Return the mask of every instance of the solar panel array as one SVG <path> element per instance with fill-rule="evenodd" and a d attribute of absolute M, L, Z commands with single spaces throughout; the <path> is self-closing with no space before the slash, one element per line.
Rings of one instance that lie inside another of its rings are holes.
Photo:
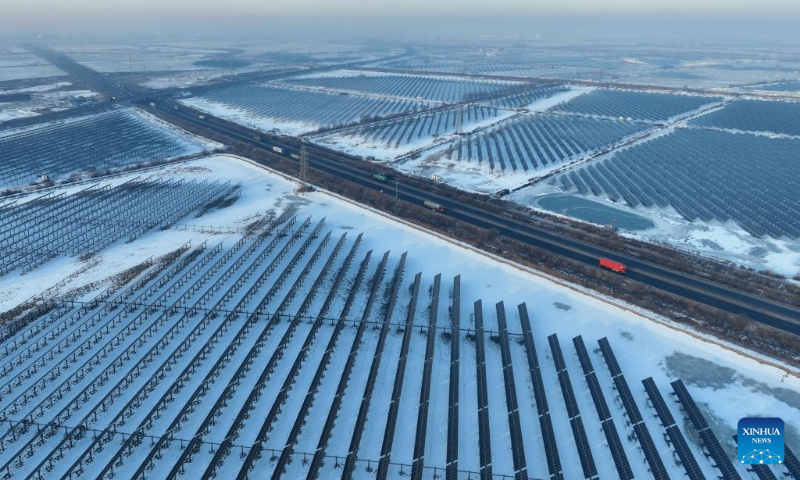
<path fill-rule="evenodd" d="M 452 306 L 451 351 L 448 417 L 447 449 L 446 460 L 446 480 L 458 480 L 458 455 L 459 395 L 460 381 L 459 370 L 460 362 L 459 335 L 456 333 L 460 331 L 460 304 L 461 300 L 460 289 L 460 275 L 454 277 Z"/>
<path fill-rule="evenodd" d="M 605 196 L 615 202 L 623 201 L 632 208 L 643 207 L 673 208 L 688 221 L 733 221 L 750 234 L 759 237 L 766 235 L 778 237 L 800 238 L 800 202 L 796 193 L 800 187 L 800 164 L 796 160 L 800 138 L 780 138 L 695 128 L 683 128 L 615 152 L 613 156 L 581 166 L 559 175 L 555 180 L 566 190 L 576 190 L 584 195 Z"/>
<path fill-rule="evenodd" d="M 13 271 L 29 272 L 59 255 L 80 256 L 93 254 L 123 239 L 131 241 L 152 230 L 168 228 L 192 212 L 222 200 L 233 200 L 240 194 L 239 184 L 166 178 L 141 178 L 137 177 L 118 185 L 96 184 L 72 194 L 51 192 L 32 199 L 0 206 L 0 276 Z"/>
<path fill-rule="evenodd" d="M 557 336 L 558 335 L 555 334 L 548 336 L 548 340 L 562 392 L 579 457 L 585 478 L 590 479 L 597 478 L 597 470 L 592 453 L 585 431 L 577 403 Z"/>
<path fill-rule="evenodd" d="M 0 331 L 2 392 L 9 398 L 2 418 L 24 417 L 25 423 L 11 425 L 1 434 L 0 475 L 41 477 L 136 478 L 271 478 L 363 478 L 363 469 L 380 479 L 410 475 L 416 480 L 430 480 L 445 472 L 448 480 L 475 478 L 480 455 L 480 478 L 527 480 L 535 467 L 540 478 L 546 465 L 551 480 L 564 480 L 558 442 L 579 458 L 583 476 L 596 479 L 610 463 L 594 463 L 609 452 L 597 446 L 594 429 L 587 431 L 579 407 L 581 391 L 574 392 L 565 355 L 555 334 L 548 338 L 556 375 L 543 380 L 526 305 L 517 306 L 522 332 L 515 343 L 502 301 L 495 306 L 499 336 L 491 334 L 479 300 L 475 305 L 475 339 L 460 334 L 460 276 L 453 282 L 450 335 L 436 334 L 441 283 L 438 275 L 431 286 L 430 318 L 424 325 L 416 323 L 424 310 L 419 296 L 425 284 L 420 274 L 403 282 L 406 254 L 390 265 L 387 251 L 377 263 L 369 250 L 354 272 L 361 235 L 354 243 L 341 234 L 337 242 L 323 220 L 298 222 L 292 214 L 285 214 L 265 231 L 249 234 L 222 256 L 223 246 L 178 258 L 181 265 L 133 284 L 128 301 L 98 302 L 84 311 L 70 304 L 44 316 L 10 333 Z M 591 360 L 579 336 L 573 342 L 620 478 L 633 476 Z M 80 394 L 69 381 L 80 376 L 97 389 L 112 376 L 118 383 L 105 399 Z M 603 349 L 617 375 L 613 379 L 623 398 L 631 395 L 609 345 Z M 56 394 L 70 402 L 70 412 L 82 411 L 75 430 L 53 401 Z M 551 413 L 546 392 L 558 379 L 565 406 Z M 98 361 L 61 368 L 83 344 Z M 37 341 L 64 313 L 73 319 L 43 344 Z M 444 381 L 437 381 L 450 364 L 448 414 L 444 421 Z M 460 368 L 459 349 L 463 341 L 470 356 L 475 346 L 475 362 Z M 542 439 L 529 440 L 534 414 L 538 417 Z M 121 355 L 136 355 L 143 362 L 122 367 Z M 54 356 L 43 364 L 26 362 L 25 358 L 44 357 L 49 351 Z M 640 421 L 633 428 L 641 443 L 647 431 Z M 566 466 L 570 477 L 581 477 L 575 461 Z M 321 309 L 314 297 L 319 291 L 328 291 Z M 493 387 L 502 368 L 504 392 Z M 38 447 L 43 453 L 34 460 L 25 452 Z M 649 462 L 654 447 L 642 444 Z M 424 363 L 421 344 L 417 332 L 425 334 Z M 47 422 L 42 430 L 33 427 L 37 419 Z M 441 339 L 450 353 L 437 352 Z M 149 343 L 130 343 L 131 335 Z M 186 362 L 178 358 L 193 349 Z"/>
<path fill-rule="evenodd" d="M 650 377 L 642 381 L 649 398 L 656 412 L 657 417 L 661 420 L 662 425 L 665 429 L 670 442 L 678 455 L 685 470 L 690 480 L 703 480 L 705 477 L 701 470 L 682 433 L 679 429 L 660 392 L 652 377 Z"/>
<path fill-rule="evenodd" d="M 721 97 L 710 97 L 670 94 L 660 94 L 645 92 L 599 89 L 577 97 L 566 103 L 555 106 L 553 110 L 585 115 L 609 117 L 629 117 L 634 119 L 658 122 L 682 115 L 713 103 L 722 101 Z"/>
<path fill-rule="evenodd" d="M 630 480 L 634 478 L 627 456 L 623 448 L 615 425 L 595 372 L 594 368 L 581 336 L 573 337 L 573 343 L 575 347 L 594 403 L 613 459 L 619 476 L 621 480 Z"/>
<path fill-rule="evenodd" d="M 724 480 L 739 480 L 741 477 L 732 465 L 730 460 L 702 414 L 682 380 L 676 380 L 671 383 L 673 390 L 677 397 L 690 421 L 700 436 L 709 454 L 722 474 Z"/>
<path fill-rule="evenodd" d="M 784 448 L 785 465 L 791 474 L 795 479 L 800 479 L 800 463 L 794 453 L 787 444 Z"/>
<path fill-rule="evenodd" d="M 517 399 L 516 384 L 514 377 L 505 311 L 503 302 L 498 302 L 496 306 L 498 325 L 500 332 L 500 343 L 508 418 L 511 441 L 515 480 L 525 480 L 528 476 L 523 441 L 522 430 Z"/>
<path fill-rule="evenodd" d="M 518 304 L 518 310 L 529 367 L 542 435 L 542 439 L 551 480 L 557 480 L 563 479 L 562 468 L 549 410 L 546 393 L 541 375 L 539 362 L 534 343 L 526 303 Z"/>
<path fill-rule="evenodd" d="M 0 136 L 0 188 L 16 186 L 39 180 L 37 176 L 45 174 L 54 179 L 74 173 L 103 169 L 123 167 L 134 164 L 183 156 L 202 151 L 206 148 L 194 139 L 177 131 L 165 128 L 132 109 L 122 109 L 96 115 L 80 117 L 73 121 L 39 124 L 34 128 L 11 134 Z"/>
<path fill-rule="evenodd" d="M 475 330 L 475 338 L 476 354 L 478 415 L 479 435 L 478 441 L 480 460 L 480 475 L 482 480 L 492 480 L 492 458 L 490 432 L 489 412 L 485 354 L 484 332 L 482 306 L 481 300 L 474 302 Z"/>
<path fill-rule="evenodd" d="M 669 475 L 654 444 L 647 427 L 635 402 L 613 351 L 607 338 L 603 337 L 598 342 L 612 376 L 613 381 L 635 433 L 650 468 L 651 473 L 656 480 L 669 479 Z"/>
<path fill-rule="evenodd" d="M 411 480 L 422 480 L 427 432 L 428 420 L 433 364 L 433 360 L 437 327 L 439 302 L 439 296 L 441 285 L 441 275 L 437 274 L 434 279 L 429 315 L 428 331 L 426 343 L 425 357 L 423 369 L 422 382 L 414 448 L 414 452 L 411 476 Z"/>
<path fill-rule="evenodd" d="M 727 104 L 724 108 L 696 118 L 691 123 L 695 125 L 755 132 L 767 132 L 787 135 L 800 136 L 800 104 L 793 102 L 754 100 L 738 100 Z"/>
<path fill-rule="evenodd" d="M 405 325 L 400 354 L 397 365 L 387 421 L 383 441 L 376 479 L 383 480 L 387 479 L 398 416 L 398 412 L 400 405 L 411 337 L 417 305 L 422 272 L 416 274 L 412 289 L 412 294 Z M 386 323 L 388 324 L 388 317 Z"/>
<path fill-rule="evenodd" d="M 349 449 L 345 460 L 345 464 L 341 480 L 350 480 L 355 470 L 355 463 L 357 459 L 364 428 L 372 399 L 375 384 L 380 367 L 387 336 L 390 328 L 390 322 L 406 262 L 407 254 L 404 251 L 392 281 L 390 300 L 382 323 L 378 342 L 372 360 L 363 396 L 361 402 Z"/>

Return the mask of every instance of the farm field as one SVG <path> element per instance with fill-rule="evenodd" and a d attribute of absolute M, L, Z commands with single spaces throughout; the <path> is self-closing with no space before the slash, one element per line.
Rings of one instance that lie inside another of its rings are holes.
<path fill-rule="evenodd" d="M 707 421 L 714 435 L 703 439 L 732 452 L 731 436 L 742 411 L 754 416 L 779 409 L 791 433 L 800 421 L 800 385 L 777 369 L 514 267 L 318 191 L 298 198 L 295 184 L 233 157 L 218 156 L 162 167 L 163 177 L 241 183 L 238 201 L 203 215 L 204 231 L 158 230 L 101 252 L 107 271 L 138 248 L 154 257 L 120 282 L 103 282 L 92 269 L 48 292 L 52 309 L 16 311 L 2 336 L 0 415 L 4 418 L 0 471 L 14 477 L 187 478 L 233 476 L 244 472 L 257 477 L 300 478 L 317 471 L 320 478 L 394 478 L 417 471 L 425 480 L 441 477 L 448 462 L 461 479 L 476 478 L 479 471 L 501 478 L 523 468 L 522 478 L 632 477 L 648 477 L 648 469 L 668 471 L 675 479 L 694 463 L 707 479 L 720 475 L 719 468 L 743 478 L 753 478 L 742 466 L 706 457 L 695 433 Z M 61 279 L 66 267 L 46 264 L 18 284 L 29 288 L 0 304 L 7 309 Z M 689 449 L 678 452 L 663 439 L 668 432 L 685 440 Z M 686 417 L 696 406 L 702 417 Z M 10 283 L 0 277 L 0 292 Z"/>
<path fill-rule="evenodd" d="M 217 89 L 192 98 L 181 100 L 185 104 L 261 130 L 277 129 L 284 133 L 295 134 L 305 133 L 325 127 L 334 127 L 356 123 L 363 119 L 389 116 L 422 110 L 433 106 L 427 103 L 414 100 L 402 100 L 354 95 L 347 95 L 268 84 L 249 84 Z"/>
<path fill-rule="evenodd" d="M 555 107 L 554 111 L 599 117 L 622 118 L 653 122 L 666 121 L 715 103 L 719 103 L 724 99 L 717 97 L 709 97 L 616 90 L 598 89 Z"/>
<path fill-rule="evenodd" d="M 94 101 L 101 96 L 95 92 L 78 87 L 69 82 L 57 82 L 48 84 L 42 84 L 29 87 L 5 89 L 0 88 L 0 123 L 18 118 L 32 117 L 47 112 L 64 110 Z"/>
<path fill-rule="evenodd" d="M 0 133 L 0 188 L 18 187 L 38 180 L 41 175 L 47 175 L 53 180 L 62 179 L 68 175 L 123 167 L 134 164 L 174 158 L 210 150 L 216 145 L 181 132 L 136 109 L 124 109 L 45 124 L 38 124 L 31 128 L 16 130 L 5 130 Z"/>
<path fill-rule="evenodd" d="M 377 95 L 395 98 L 415 99 L 443 103 L 456 103 L 509 93 L 522 89 L 526 85 L 516 82 L 485 80 L 467 80 L 445 77 L 390 74 L 365 71 L 334 71 L 284 79 L 283 83 L 310 88 L 323 88 L 329 90 Z"/>
<path fill-rule="evenodd" d="M 82 44 L 74 43 L 59 45 L 54 47 L 82 64 L 97 71 L 106 73 L 123 72 L 147 72 L 194 70 L 204 68 L 196 63 L 208 58 L 226 53 L 226 48 L 220 47 L 204 48 L 151 44 L 100 44 L 94 43 Z"/>
<path fill-rule="evenodd" d="M 763 101 L 759 100 L 738 100 L 727 104 L 724 108 L 696 118 L 690 122 L 694 125 L 739 131 L 743 131 L 792 136 L 800 136 L 800 102 Z"/>
<path fill-rule="evenodd" d="M 65 76 L 66 73 L 42 59 L 29 53 L 20 47 L 0 45 L 0 82 L 3 82 L 26 79 L 56 77 Z"/>

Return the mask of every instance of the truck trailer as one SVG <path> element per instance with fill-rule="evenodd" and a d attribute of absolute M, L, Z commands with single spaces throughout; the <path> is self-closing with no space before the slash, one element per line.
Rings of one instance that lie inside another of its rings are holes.
<path fill-rule="evenodd" d="M 617 273 L 624 274 L 626 273 L 626 266 L 622 263 L 606 258 L 601 258 L 599 262 L 601 266 Z"/>

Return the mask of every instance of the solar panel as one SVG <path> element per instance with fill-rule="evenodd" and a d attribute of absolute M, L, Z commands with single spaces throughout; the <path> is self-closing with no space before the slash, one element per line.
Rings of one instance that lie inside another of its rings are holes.
<path fill-rule="evenodd" d="M 749 466 L 751 470 L 755 473 L 760 480 L 777 480 L 777 478 L 768 465 L 753 464 Z"/>
<path fill-rule="evenodd" d="M 556 441 L 549 412 L 545 389 L 542 381 L 538 359 L 534 343 L 526 305 L 523 303 L 518 306 L 518 310 L 529 366 L 539 418 L 546 458 L 551 479 L 558 480 L 563 478 L 562 469 Z"/>
<path fill-rule="evenodd" d="M 451 357 L 450 372 L 447 447 L 446 452 L 446 480 L 458 480 L 458 459 L 459 391 L 460 386 L 459 375 L 459 361 L 460 301 L 460 275 L 456 275 L 453 282 L 453 291 L 451 321 Z"/>
<path fill-rule="evenodd" d="M 784 450 L 785 461 L 785 465 L 791 474 L 795 479 L 800 479 L 800 463 L 794 453 L 787 444 L 785 446 Z"/>
<path fill-rule="evenodd" d="M 571 419 L 570 423 L 572 428 L 574 438 L 585 479 L 589 479 L 597 475 L 596 467 L 584 428 L 583 424 L 579 416 L 575 418 Z"/>
<path fill-rule="evenodd" d="M 527 470 L 517 398 L 510 349 L 504 306 L 503 302 L 498 302 L 496 306 L 498 325 L 500 329 L 500 339 L 501 355 L 503 359 L 503 373 L 510 434 L 511 438 L 513 460 L 515 473 L 515 477 L 522 479 L 527 478 Z"/>
<path fill-rule="evenodd" d="M 601 424 L 614 461 L 620 480 L 632 480 L 634 476 L 618 435 L 613 419 L 609 418 Z"/>
<path fill-rule="evenodd" d="M 594 368 L 583 341 L 580 335 L 573 338 L 573 343 L 577 352 L 579 359 L 581 365 L 583 370 L 586 375 L 594 371 Z"/>
<path fill-rule="evenodd" d="M 677 380 L 671 383 L 673 389 L 686 413 L 696 430 L 700 431 L 709 427 L 705 419 L 698 408 L 687 389 L 681 380 Z"/>
<path fill-rule="evenodd" d="M 687 475 L 690 480 L 704 480 L 705 477 L 700 468 L 683 435 L 676 424 L 665 429 L 672 445 L 679 457 L 682 465 L 686 471 Z"/>
<path fill-rule="evenodd" d="M 550 345 L 553 358 L 556 367 L 556 371 L 560 372 L 566 368 L 566 366 L 557 336 L 556 334 L 553 334 L 548 337 L 548 341 Z"/>
<path fill-rule="evenodd" d="M 567 371 L 564 370 L 558 373 L 558 377 L 565 403 L 569 419 L 579 416 L 580 414 L 579 410 L 569 376 Z"/>
<path fill-rule="evenodd" d="M 635 424 L 643 421 L 641 414 L 634 400 L 624 376 L 625 375 L 620 374 L 614 378 L 614 383 L 622 401 L 624 407 L 632 424 Z"/>
<path fill-rule="evenodd" d="M 611 416 L 608 406 L 598 380 L 594 372 L 591 372 L 586 378 L 589 390 L 595 405 L 599 418 L 601 422 L 610 418 Z"/>
<path fill-rule="evenodd" d="M 603 356 L 605 359 L 612 376 L 613 377 L 622 373 L 616 358 L 606 337 L 602 337 L 598 342 L 600 346 Z"/>
<path fill-rule="evenodd" d="M 634 425 L 634 431 L 641 446 L 650 469 L 651 473 L 656 480 L 666 480 L 670 478 L 649 433 L 649 431 L 644 421 Z"/>
<path fill-rule="evenodd" d="M 724 451 L 721 445 L 711 429 L 707 428 L 699 432 L 701 438 L 704 444 L 715 463 L 717 467 L 723 475 L 723 479 L 728 480 L 738 480 L 741 478 L 732 465 L 731 461 L 728 456 Z"/>
<path fill-rule="evenodd" d="M 540 426 L 542 433 L 542 439 L 545 450 L 546 459 L 551 478 L 561 478 L 562 474 L 562 469 L 551 419 L 549 413 L 539 416 Z"/>
<path fill-rule="evenodd" d="M 482 304 L 481 300 L 477 300 L 474 304 L 474 313 L 476 330 L 475 335 L 477 386 L 479 439 L 478 437 L 480 464 L 481 478 L 492 478 L 492 463 L 488 398 L 484 343 L 483 317 L 482 312 Z"/>
<path fill-rule="evenodd" d="M 736 480 L 740 479 L 738 472 L 734 469 L 729 458 L 725 453 L 716 437 L 685 386 L 681 380 L 676 380 L 671 384 L 676 394 L 688 417 L 698 432 L 705 446 L 725 480 Z"/>
<path fill-rule="evenodd" d="M 675 424 L 674 418 L 669 410 L 652 377 L 648 377 L 642 381 L 646 391 L 652 403 L 657 415 L 665 428 Z"/>

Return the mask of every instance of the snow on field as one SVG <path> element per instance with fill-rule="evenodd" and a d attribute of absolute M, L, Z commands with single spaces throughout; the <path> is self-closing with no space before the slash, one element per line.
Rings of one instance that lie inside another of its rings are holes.
<path fill-rule="evenodd" d="M 61 111 L 71 108 L 74 104 L 99 97 L 99 94 L 90 90 L 55 90 L 64 85 L 69 86 L 69 82 L 62 82 L 54 84 L 7 91 L 0 91 L 0 95 L 10 93 L 22 93 L 31 92 L 30 100 L 0 103 L 0 122 L 21 118 L 36 116 L 46 112 Z"/>
<path fill-rule="evenodd" d="M 280 133 L 295 136 L 315 130 L 320 126 L 315 124 L 302 122 L 293 122 L 254 115 L 242 109 L 232 107 L 198 97 L 195 97 L 181 100 L 181 103 L 216 116 L 256 129 L 263 131 L 268 131 L 275 130 Z"/>
<path fill-rule="evenodd" d="M 559 104 L 567 102 L 579 96 L 594 90 L 594 87 L 578 87 L 574 86 L 566 91 L 557 93 L 549 97 L 543 98 L 527 106 L 527 109 L 533 112 L 544 112 Z"/>
<path fill-rule="evenodd" d="M 497 368 L 497 347 L 489 338 L 498 330 L 493 305 L 504 300 L 511 335 L 521 333 L 515 305 L 526 302 L 552 411 L 563 403 L 546 337 L 556 332 L 559 336 L 575 391 L 579 391 L 581 412 L 591 440 L 602 441 L 596 430 L 596 415 L 582 391 L 585 387 L 570 340 L 576 335 L 583 335 L 632 463 L 642 461 L 636 445 L 627 439 L 628 432 L 601 356 L 597 351 L 597 339 L 607 336 L 654 438 L 659 435 L 640 380 L 652 375 L 677 417 L 679 409 L 668 395 L 670 381 L 681 377 L 702 408 L 723 444 L 729 447 L 739 418 L 746 416 L 782 416 L 791 435 L 800 434 L 800 381 L 795 370 L 780 368 L 686 332 L 678 327 L 620 307 L 607 299 L 592 296 L 516 266 L 506 263 L 320 191 L 300 197 L 293 193 L 296 183 L 235 157 L 220 155 L 161 168 L 152 174 L 200 179 L 242 181 L 242 196 L 236 203 L 222 210 L 214 210 L 192 222 L 219 229 L 238 228 L 269 212 L 279 213 L 289 205 L 296 207 L 299 219 L 309 215 L 314 223 L 323 217 L 334 238 L 344 232 L 364 232 L 361 252 L 372 249 L 374 259 L 389 249 L 394 260 L 408 250 L 400 307 L 406 309 L 408 287 L 416 272 L 422 272 L 425 280 L 419 296 L 427 301 L 427 287 L 435 274 L 442 273 L 442 313 L 451 297 L 453 275 L 461 274 L 462 328 L 471 328 L 472 301 L 482 298 L 487 334 L 487 364 Z M 76 282 L 84 282 L 138 263 L 147 256 L 163 254 L 188 241 L 233 242 L 237 234 L 215 234 L 174 229 L 150 233 L 130 244 L 118 244 L 104 251 L 101 263 Z M 74 259 L 64 259 L 21 277 L 0 277 L 0 292 L 16 292 L 1 300 L 4 309 L 56 282 L 59 278 L 80 266 Z M 474 341 L 461 337 L 462 412 L 474 412 L 476 391 Z M 359 399 L 377 339 L 377 331 L 368 327 L 346 395 Z M 580 472 L 562 405 L 553 415 L 565 472 Z M 329 453 L 345 456 L 359 402 L 346 402 L 333 432 L 339 443 L 329 446 Z M 499 378 L 489 378 L 494 391 L 489 398 L 492 417 L 492 444 L 508 444 L 503 432 L 505 407 Z M 466 441 L 459 468 L 477 470 L 476 415 L 462 415 L 461 434 Z M 525 375 L 517 363 L 523 360 L 515 335 L 511 342 L 519 401 L 531 402 Z M 392 377 L 397 363 L 397 344 L 402 336 L 391 332 L 382 367 Z M 325 406 L 314 405 L 311 420 L 303 431 L 316 431 L 327 414 Z M 374 416 L 387 401 L 392 383 L 378 379 L 382 392 L 376 392 Z M 507 454 L 496 453 L 495 474 L 514 474 Z M 437 339 L 435 361 L 445 365 L 449 360 L 449 347 Z M 351 336 L 344 334 L 336 348 L 336 357 L 347 354 Z M 428 444 L 430 455 L 442 467 L 443 446 Z M 329 375 L 323 380 L 328 392 L 319 398 L 330 398 L 338 375 Z M 598 461 L 602 477 L 613 477 L 608 461 Z M 434 367 L 434 381 L 447 379 L 447 368 Z M 447 386 L 437 383 L 432 390 L 445 402 Z M 543 452 L 526 444 L 526 451 L 538 452 L 529 462 L 543 461 Z M 429 431 L 442 431 L 443 419 L 429 421 Z M 706 463 L 694 438 L 687 438 L 702 464 Z M 431 414 L 445 415 L 446 405 L 432 404 Z M 315 440 L 304 438 L 302 451 L 313 451 Z M 608 454 L 605 445 L 593 445 L 595 455 Z M 404 400 L 417 395 L 417 386 L 403 392 Z M 522 406 L 528 419 L 536 415 L 529 403 Z M 294 358 L 290 355 L 277 366 L 282 372 Z M 328 460 L 321 473 L 329 473 L 334 461 Z M 418 356 L 424 348 L 420 342 L 411 349 Z M 395 269 L 388 268 L 383 283 L 387 283 Z M 377 451 L 378 444 L 361 445 L 369 451 Z M 293 462 L 290 471 L 306 468 L 298 462 Z M 398 430 L 416 428 L 399 421 Z M 406 368 L 419 369 L 419 361 L 413 361 Z M 539 474 L 544 473 L 539 465 L 532 470 Z M 790 445 L 797 448 L 796 442 L 788 435 Z M 400 438 L 412 438 L 406 430 Z M 397 447 L 406 453 L 410 446 Z M 446 316 L 439 321 L 446 326 Z"/>
<path fill-rule="evenodd" d="M 7 53 L 0 51 L 0 81 L 7 81 L 38 78 L 55 77 L 65 76 L 66 73 L 42 59 L 26 52 L 12 53 Z"/>
<path fill-rule="evenodd" d="M 0 89 L 0 95 L 12 94 L 17 93 L 22 93 L 45 92 L 58 89 L 64 87 L 70 86 L 73 84 L 70 82 L 56 82 L 54 83 L 50 83 L 28 87 L 12 89 Z"/>

